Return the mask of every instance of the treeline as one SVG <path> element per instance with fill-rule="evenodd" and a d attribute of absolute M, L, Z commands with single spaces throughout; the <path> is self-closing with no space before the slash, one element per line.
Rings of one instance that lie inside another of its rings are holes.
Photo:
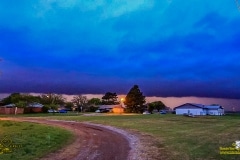
<path fill-rule="evenodd" d="M 75 108 L 79 111 L 85 110 L 86 111 L 94 111 L 97 109 L 97 105 L 101 105 L 102 103 L 101 99 L 97 98 L 95 98 L 87 99 L 87 97 L 82 95 L 75 95 L 71 101 L 67 101 L 67 99 L 61 94 L 50 93 L 48 94 L 42 94 L 38 96 L 35 96 L 30 94 L 12 93 L 12 94 L 5 98 L 1 100 L 1 105 L 6 105 L 13 104 L 18 107 L 24 108 L 27 107 L 33 103 L 39 103 L 43 105 L 44 105 L 43 110 L 45 113 L 49 109 L 56 109 L 60 107 L 64 107 L 70 110 L 74 109 Z"/>
<path fill-rule="evenodd" d="M 5 105 L 12 104 L 16 105 L 18 107 L 27 107 L 29 104 L 34 103 L 40 103 L 44 105 L 44 111 L 47 111 L 49 109 L 56 109 L 60 106 L 62 106 L 69 109 L 75 108 L 79 111 L 88 111 L 92 112 L 96 110 L 97 110 L 99 105 L 116 105 L 121 103 L 122 102 L 118 101 L 118 97 L 116 93 L 112 92 L 108 92 L 101 98 L 103 99 L 95 98 L 87 99 L 87 97 L 82 95 L 75 95 L 71 101 L 67 101 L 65 97 L 63 96 L 64 95 L 51 93 L 47 94 L 42 94 L 38 96 L 27 94 L 14 93 L 5 98 L 1 100 L 1 105 Z M 143 94 L 140 90 L 138 86 L 139 85 L 134 85 L 130 90 L 127 95 L 122 101 L 124 104 L 125 108 L 125 112 L 130 113 L 141 113 L 147 109 L 150 113 L 155 109 L 159 111 L 160 110 L 165 108 L 166 107 L 161 101 L 157 101 L 150 103 L 146 104 L 145 96 Z"/>

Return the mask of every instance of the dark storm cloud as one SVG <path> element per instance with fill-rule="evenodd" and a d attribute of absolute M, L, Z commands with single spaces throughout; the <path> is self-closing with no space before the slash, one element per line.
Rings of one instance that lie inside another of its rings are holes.
<path fill-rule="evenodd" d="M 218 97 L 239 98 L 240 78 L 239 74 L 240 46 L 240 14 L 234 3 L 225 0 L 217 3 L 213 2 L 205 2 L 198 0 L 193 3 L 176 1 L 146 1 L 142 0 L 106 2 L 102 1 L 51 0 L 52 1 L 40 0 L 36 2 L 23 1 L 13 5 L 13 1 L 0 2 L 1 15 L 0 34 L 0 56 L 3 60 L 0 64 L 0 68 L 3 73 L 0 78 L 0 92 L 41 92 L 78 93 L 103 93 L 109 90 L 125 94 L 132 85 L 138 84 L 147 95 L 166 96 L 199 96 Z"/>

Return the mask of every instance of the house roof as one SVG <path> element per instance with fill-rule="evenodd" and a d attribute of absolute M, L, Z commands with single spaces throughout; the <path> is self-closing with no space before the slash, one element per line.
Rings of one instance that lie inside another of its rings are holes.
<path fill-rule="evenodd" d="M 174 109 L 180 108 L 187 105 L 189 106 L 193 106 L 195 108 L 203 108 L 205 106 L 201 104 L 189 103 L 185 103 L 185 104 L 175 107 Z"/>
<path fill-rule="evenodd" d="M 118 104 L 119 105 L 101 105 L 100 104 L 99 109 L 112 109 L 116 107 L 122 107 L 122 106 Z"/>
<path fill-rule="evenodd" d="M 30 104 L 29 103 L 28 107 L 41 108 L 45 105 L 43 105 L 39 103 L 35 102 Z"/>
<path fill-rule="evenodd" d="M 209 109 L 223 109 L 223 107 L 219 105 L 207 105 L 205 106 L 204 107 L 204 108 Z"/>
<path fill-rule="evenodd" d="M 194 106 L 196 106 L 200 108 L 203 108 L 205 106 L 202 104 L 188 103 Z"/>
<path fill-rule="evenodd" d="M 15 107 L 17 105 L 13 104 L 9 104 L 4 106 L 2 107 Z"/>
<path fill-rule="evenodd" d="M 187 105 L 188 106 L 193 106 L 195 108 L 210 109 L 223 109 L 223 107 L 219 105 L 206 105 L 200 104 L 190 103 L 186 103 L 184 104 L 174 108 L 175 109 L 183 107 Z"/>

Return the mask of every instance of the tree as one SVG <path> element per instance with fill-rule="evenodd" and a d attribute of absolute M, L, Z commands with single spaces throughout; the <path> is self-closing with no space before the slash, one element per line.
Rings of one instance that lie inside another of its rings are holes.
<path fill-rule="evenodd" d="M 97 98 L 91 98 L 88 102 L 88 103 L 86 111 L 89 112 L 95 112 L 99 107 L 97 106 L 102 104 L 101 99 Z"/>
<path fill-rule="evenodd" d="M 164 104 L 160 101 L 155 101 L 148 104 L 148 110 L 151 114 L 154 109 L 155 109 L 159 112 L 161 110 L 166 108 L 165 104 Z"/>
<path fill-rule="evenodd" d="M 91 98 L 88 102 L 89 105 L 100 105 L 101 104 L 101 100 L 98 98 Z"/>
<path fill-rule="evenodd" d="M 2 100 L 2 102 L 4 105 L 13 103 L 14 104 L 19 105 L 23 107 L 25 107 L 27 104 L 35 102 L 39 102 L 40 101 L 40 97 L 27 94 L 13 93 L 12 94 Z"/>
<path fill-rule="evenodd" d="M 16 103 L 21 100 L 20 97 L 20 93 L 13 93 L 7 97 L 3 99 L 2 98 L 2 103 L 5 105 L 13 103 Z"/>
<path fill-rule="evenodd" d="M 119 102 L 117 100 L 118 98 L 116 93 L 107 92 L 102 98 L 102 104 L 107 105 L 112 105 L 119 104 Z"/>
<path fill-rule="evenodd" d="M 139 85 L 134 85 L 130 90 L 127 95 L 125 99 L 124 103 L 126 106 L 126 112 L 139 113 L 143 112 L 144 110 L 144 105 L 143 105 L 145 102 L 145 97 L 141 91 L 140 93 L 140 90 L 138 86 Z"/>
<path fill-rule="evenodd" d="M 27 102 L 25 101 L 20 101 L 14 104 L 18 107 L 23 108 L 27 106 Z"/>
<path fill-rule="evenodd" d="M 148 112 L 152 114 L 153 111 L 155 106 L 154 105 L 153 103 L 149 103 L 147 106 Z"/>
<path fill-rule="evenodd" d="M 72 110 L 72 109 L 74 106 L 73 102 L 66 102 L 65 105 L 65 107 L 71 110 Z"/>
<path fill-rule="evenodd" d="M 77 96 L 74 96 L 72 100 L 73 104 L 77 106 L 78 107 L 78 111 L 82 111 L 84 109 L 82 108 L 86 106 L 84 105 L 86 105 L 88 101 L 86 96 L 79 95 L 75 95 Z"/>
<path fill-rule="evenodd" d="M 50 94 L 42 94 L 40 97 L 40 101 L 43 105 L 44 103 L 44 111 L 47 111 L 49 109 L 57 110 L 58 109 L 58 105 L 62 105 L 64 104 L 66 99 L 60 94 L 48 93 Z M 54 112 L 53 113 L 54 115 Z"/>
<path fill-rule="evenodd" d="M 43 104 L 50 105 L 54 105 L 52 106 L 56 105 L 60 105 L 64 104 L 66 99 L 60 94 L 48 93 L 50 94 L 42 94 L 41 97 L 41 103 Z"/>

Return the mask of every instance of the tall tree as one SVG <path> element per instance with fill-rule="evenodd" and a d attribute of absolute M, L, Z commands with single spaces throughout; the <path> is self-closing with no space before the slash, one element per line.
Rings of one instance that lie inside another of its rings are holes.
<path fill-rule="evenodd" d="M 81 95 L 77 95 L 73 97 L 72 101 L 74 105 L 78 107 L 78 111 L 82 111 L 83 109 L 86 105 L 88 101 L 86 96 Z"/>
<path fill-rule="evenodd" d="M 138 86 L 139 85 L 134 85 L 130 90 L 127 95 L 125 99 L 124 103 L 126 106 L 126 112 L 139 113 L 143 112 L 144 110 L 144 105 L 142 105 L 146 102 L 145 100 L 145 96 L 143 96 L 143 94 L 140 90 Z"/>
<path fill-rule="evenodd" d="M 108 92 L 102 97 L 102 104 L 107 105 L 112 105 L 119 104 L 119 102 L 117 100 L 118 98 L 116 93 Z"/>
<path fill-rule="evenodd" d="M 60 94 L 48 93 L 50 94 L 42 94 L 41 97 L 41 103 L 48 105 L 57 106 L 55 105 L 60 105 L 64 104 L 66 99 Z"/>

